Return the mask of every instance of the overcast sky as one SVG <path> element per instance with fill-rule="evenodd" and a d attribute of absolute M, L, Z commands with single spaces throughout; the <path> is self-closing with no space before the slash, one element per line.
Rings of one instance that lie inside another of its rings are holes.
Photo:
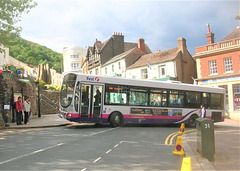
<path fill-rule="evenodd" d="M 62 53 L 64 47 L 75 46 L 79 46 L 83 47 L 92 46 L 96 38 L 103 42 L 112 36 L 114 32 L 121 32 L 124 36 L 125 42 L 137 42 L 138 38 L 143 38 L 153 52 L 157 50 L 165 50 L 177 47 L 177 38 L 184 37 L 187 41 L 187 46 L 191 54 L 195 54 L 195 47 L 202 46 L 207 44 L 206 36 L 207 30 L 206 24 L 209 23 L 211 30 L 215 35 L 215 42 L 219 42 L 235 29 L 239 24 L 239 20 L 234 20 L 240 9 L 240 5 L 238 0 L 233 1 L 225 0 L 227 1 L 215 0 L 210 1 L 204 0 L 194 0 L 184 1 L 176 0 L 174 1 L 164 0 L 90 0 L 35 0 L 39 4 L 28 13 L 22 16 L 22 21 L 18 23 L 23 29 L 20 36 L 28 40 L 35 42 Z"/>

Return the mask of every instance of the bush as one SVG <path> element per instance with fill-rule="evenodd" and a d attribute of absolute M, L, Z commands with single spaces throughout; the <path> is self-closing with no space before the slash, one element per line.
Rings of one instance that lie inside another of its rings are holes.
<path fill-rule="evenodd" d="M 52 85 L 46 84 L 45 87 L 49 90 L 56 90 L 56 87 L 55 86 L 51 84 Z"/>

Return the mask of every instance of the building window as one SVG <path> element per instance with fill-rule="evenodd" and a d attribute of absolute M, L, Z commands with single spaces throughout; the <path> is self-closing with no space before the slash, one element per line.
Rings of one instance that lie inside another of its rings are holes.
<path fill-rule="evenodd" d="M 72 63 L 71 65 L 72 71 L 76 71 L 79 70 L 79 63 Z"/>
<path fill-rule="evenodd" d="M 94 58 L 94 62 L 100 61 L 99 60 L 99 55 L 96 51 Z"/>
<path fill-rule="evenodd" d="M 142 69 L 141 72 L 141 78 L 143 79 L 147 79 L 148 77 L 148 70 L 146 69 Z"/>
<path fill-rule="evenodd" d="M 210 75 L 216 75 L 217 73 L 217 65 L 216 60 L 212 60 L 214 61 L 209 61 L 209 69 Z"/>
<path fill-rule="evenodd" d="M 107 67 L 105 67 L 105 75 L 107 75 Z"/>
<path fill-rule="evenodd" d="M 118 65 L 120 71 L 121 69 L 121 62 L 118 62 Z"/>
<path fill-rule="evenodd" d="M 233 87 L 233 95 L 234 107 L 234 111 L 240 111 L 240 84 L 234 84 Z"/>
<path fill-rule="evenodd" d="M 99 75 L 99 70 L 100 69 L 96 68 L 95 73 L 97 75 Z"/>
<path fill-rule="evenodd" d="M 112 63 L 112 73 L 114 73 L 114 65 Z"/>
<path fill-rule="evenodd" d="M 79 58 L 79 55 L 71 55 L 71 59 L 72 58 L 76 59 Z"/>
<path fill-rule="evenodd" d="M 160 78 L 167 76 L 166 75 L 166 69 L 165 65 L 162 65 L 158 67 L 158 71 L 159 75 L 158 73 L 159 77 Z"/>
<path fill-rule="evenodd" d="M 233 70 L 232 63 L 232 58 L 224 58 L 224 65 L 225 73 L 230 72 L 234 71 Z"/>

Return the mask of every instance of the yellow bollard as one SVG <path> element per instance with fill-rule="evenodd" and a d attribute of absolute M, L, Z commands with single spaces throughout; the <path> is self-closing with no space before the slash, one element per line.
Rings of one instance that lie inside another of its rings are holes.
<path fill-rule="evenodd" d="M 179 131 L 178 134 L 183 135 L 181 134 L 185 134 L 184 130 L 185 132 L 185 125 L 186 124 L 182 123 Z"/>
<path fill-rule="evenodd" d="M 179 136 L 177 138 L 175 149 L 176 150 L 171 153 L 174 155 L 184 156 L 185 154 L 184 150 L 183 152 L 182 142 L 182 138 L 183 137 Z"/>
<path fill-rule="evenodd" d="M 191 162 L 191 158 L 189 157 L 184 157 L 182 163 L 181 171 L 192 171 Z"/>

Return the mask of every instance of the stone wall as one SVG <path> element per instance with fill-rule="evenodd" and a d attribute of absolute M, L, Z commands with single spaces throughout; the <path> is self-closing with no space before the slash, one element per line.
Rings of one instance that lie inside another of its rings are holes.
<path fill-rule="evenodd" d="M 4 111 L 8 113 L 8 120 L 10 123 L 14 117 L 16 121 L 16 117 L 15 114 L 13 114 L 12 110 L 14 101 L 18 100 L 16 98 L 18 97 L 13 98 L 13 94 L 17 94 L 15 93 L 22 94 L 24 98 L 24 96 L 26 96 L 30 97 L 31 107 L 32 114 L 35 115 L 37 114 L 37 108 L 36 89 L 36 85 L 32 83 L 34 81 L 29 78 L 28 79 L 24 79 L 17 75 L 10 72 L 3 71 L 3 75 L 7 73 L 7 77 L 5 77 L 3 78 L 1 74 L 0 77 L 0 91 L 1 99 L 0 97 L 1 110 L 3 107 L 3 105 L 10 105 L 10 110 Z"/>

